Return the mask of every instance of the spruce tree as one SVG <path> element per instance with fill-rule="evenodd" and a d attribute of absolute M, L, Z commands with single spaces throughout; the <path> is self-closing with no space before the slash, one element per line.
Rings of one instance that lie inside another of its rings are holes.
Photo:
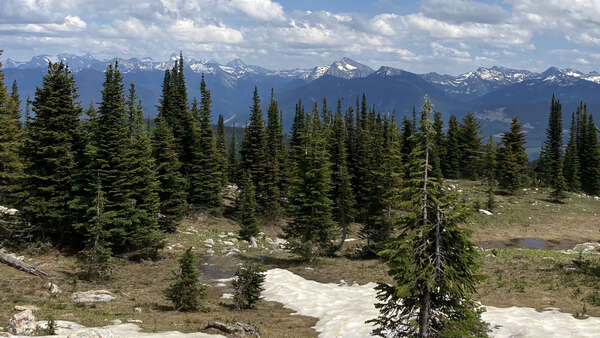
<path fill-rule="evenodd" d="M 342 236 L 337 249 L 341 248 L 348 234 L 349 226 L 354 217 L 354 199 L 348 165 L 347 142 L 347 129 L 341 113 L 341 101 L 338 101 L 338 107 L 329 136 L 328 144 L 331 163 L 331 177 L 332 185 L 330 198 L 333 202 L 333 207 L 332 212 L 334 221 L 341 227 Z"/>
<path fill-rule="evenodd" d="M 221 194 L 221 190 L 222 176 L 219 167 L 216 144 L 211 123 L 211 96 L 210 91 L 206 88 L 206 84 L 202 76 L 201 89 L 201 104 L 200 109 L 196 108 L 196 101 L 194 98 L 194 108 L 197 112 L 198 118 L 198 125 L 192 159 L 192 165 L 190 171 L 190 180 L 189 201 L 196 208 L 213 210 L 218 212 L 222 205 Z"/>
<path fill-rule="evenodd" d="M 460 173 L 460 161 L 459 136 L 459 125 L 456 116 L 451 115 L 449 119 L 445 153 L 446 155 L 444 162 L 445 165 L 443 175 L 447 178 L 451 179 L 455 179 L 459 177 Z"/>
<path fill-rule="evenodd" d="M 15 98 L 16 88 L 16 81 L 13 85 L 13 90 L 10 96 L 4 83 L 4 73 L 0 71 L 0 205 L 7 207 L 16 207 L 22 196 L 21 182 L 23 173 L 23 162 L 21 157 L 22 143 L 22 135 L 20 123 L 20 115 L 18 107 L 18 94 Z M 2 65 L 0 62 L 0 69 Z"/>
<path fill-rule="evenodd" d="M 236 130 L 235 124 L 232 129 L 231 138 L 228 151 L 227 166 L 228 170 L 227 174 L 228 178 L 228 182 L 239 184 L 238 169 L 239 168 L 237 147 Z"/>
<path fill-rule="evenodd" d="M 333 203 L 329 197 L 331 186 L 331 176 L 329 158 L 326 147 L 326 142 L 318 114 L 314 115 L 308 114 L 304 131 L 303 130 L 305 143 L 303 153 L 298 153 L 291 182 L 290 204 L 293 220 L 284 230 L 285 236 L 288 241 L 288 248 L 293 252 L 298 254 L 304 259 L 311 261 L 318 256 L 331 252 L 331 243 L 334 233 L 334 224 L 331 213 Z"/>
<path fill-rule="evenodd" d="M 261 292 L 264 290 L 263 285 L 265 278 L 265 268 L 257 263 L 247 262 L 240 266 L 237 270 L 232 284 L 234 291 L 233 299 L 235 307 L 238 310 L 254 308 L 255 304 L 260 300 Z"/>
<path fill-rule="evenodd" d="M 158 194 L 160 202 L 160 206 L 159 225 L 162 230 L 168 232 L 174 232 L 178 222 L 184 217 L 187 207 L 187 203 L 186 182 L 180 171 L 181 166 L 176 151 L 175 141 L 170 128 L 163 118 L 158 117 L 155 122 L 155 129 L 153 130 L 152 145 L 153 155 L 156 165 L 156 170 L 158 182 Z"/>
<path fill-rule="evenodd" d="M 569 139 L 565 154 L 564 167 L 564 173 L 567 189 L 570 191 L 578 191 L 581 189 L 580 168 L 579 157 L 577 151 L 577 123 L 575 117 L 575 113 L 572 114 L 570 133 Z"/>
<path fill-rule="evenodd" d="M 221 185 L 224 186 L 228 183 L 228 168 L 227 151 L 225 130 L 223 114 L 219 114 L 216 135 L 216 144 L 217 154 L 219 165 L 219 169 L 222 178 Z"/>
<path fill-rule="evenodd" d="M 250 121 L 245 130 L 240 152 L 241 154 L 241 166 L 243 170 L 248 172 L 251 176 L 256 189 L 256 198 L 261 210 L 265 210 L 268 200 L 265 183 L 267 180 L 266 176 L 267 150 L 267 138 L 261 105 L 261 102 L 259 97 L 257 88 L 255 86 L 253 96 L 253 103 L 251 109 Z"/>
<path fill-rule="evenodd" d="M 463 120 L 463 124 L 460 126 L 458 135 L 459 149 L 459 165 L 462 178 L 473 179 L 478 179 L 478 173 L 480 168 L 481 156 L 481 147 L 480 126 L 473 113 L 468 113 Z"/>
<path fill-rule="evenodd" d="M 528 162 L 527 155 L 525 151 L 525 135 L 521 129 L 521 125 L 516 117 L 513 117 L 509 131 L 503 134 L 502 139 L 497 152 L 498 174 L 498 180 L 500 187 L 514 194 L 520 188 L 524 186 L 528 183 L 528 177 L 527 173 L 528 167 Z"/>
<path fill-rule="evenodd" d="M 48 72 L 43 79 L 42 86 L 37 88 L 33 104 L 35 115 L 28 124 L 26 132 L 23 152 L 25 168 L 23 185 L 26 196 L 19 208 L 26 220 L 36 228 L 36 237 L 43 239 L 51 239 L 64 244 L 69 244 L 78 239 L 72 226 L 74 221 L 70 204 L 74 201 L 73 180 L 77 167 L 74 151 L 74 145 L 77 141 L 81 113 L 81 109 L 76 102 L 77 94 L 74 77 L 66 65 L 49 63 Z"/>
<path fill-rule="evenodd" d="M 192 251 L 192 248 L 188 248 L 179 260 L 179 269 L 173 272 L 170 285 L 164 292 L 165 297 L 173 303 L 175 310 L 186 312 L 195 311 L 200 309 L 202 299 L 206 297 L 207 287 L 199 282 L 199 273 L 196 268 L 196 258 Z"/>
<path fill-rule="evenodd" d="M 238 217 L 241 227 L 239 234 L 240 238 L 249 241 L 252 237 L 256 237 L 259 231 L 259 227 L 257 215 L 257 205 L 255 197 L 255 191 L 250 174 L 249 173 L 245 173 L 242 178 L 241 187 L 241 193 L 239 197 L 239 205 L 237 206 L 238 212 Z"/>
<path fill-rule="evenodd" d="M 590 113 L 587 117 L 587 121 L 583 129 L 584 137 L 584 145 L 583 152 L 585 160 L 585 164 L 582 167 L 582 185 L 583 189 L 586 194 L 600 196 L 600 148 L 598 142 L 598 129 L 593 120 L 593 117 Z"/>
<path fill-rule="evenodd" d="M 490 136 L 487 143 L 485 147 L 485 152 L 483 156 L 482 171 L 482 177 L 484 178 L 484 182 L 486 186 L 487 193 L 487 197 L 486 208 L 491 211 L 495 208 L 495 200 L 494 191 L 497 183 L 496 176 L 497 167 L 496 158 L 496 151 L 492 135 Z"/>
<path fill-rule="evenodd" d="M 360 109 L 357 113 L 357 124 L 356 131 L 355 148 L 352 154 L 353 159 L 352 183 L 356 200 L 357 222 L 366 222 L 368 214 L 368 207 L 370 200 L 369 186 L 362 181 L 369 176 L 369 169 L 371 166 L 371 131 L 369 125 L 366 98 L 364 93 L 360 105 Z"/>
<path fill-rule="evenodd" d="M 549 120 L 549 125 L 546 131 L 547 138 L 544 144 L 544 159 L 545 157 L 544 165 L 547 166 L 547 172 L 550 174 L 543 178 L 552 189 L 551 198 L 558 201 L 564 198 L 565 182 L 563 171 L 562 134 L 562 110 L 560 102 L 552 95 L 551 106 Z"/>
<path fill-rule="evenodd" d="M 443 123 L 442 116 L 441 112 L 436 111 L 434 114 L 433 130 L 436 132 L 435 137 L 435 146 L 432 153 L 434 158 L 433 167 L 434 176 L 438 177 L 440 180 L 443 176 L 445 169 L 446 147 L 446 137 L 443 130 Z"/>
<path fill-rule="evenodd" d="M 432 105 L 426 97 L 419 130 L 413 138 L 415 145 L 407 165 L 410 170 L 410 177 L 406 182 L 403 189 L 404 205 L 408 212 L 398 222 L 401 233 L 388 243 L 380 255 L 389 268 L 389 274 L 394 280 L 394 284 L 381 283 L 376 287 L 380 303 L 375 305 L 380 313 L 379 317 L 370 321 L 377 326 L 373 333 L 381 336 L 442 337 L 458 328 L 462 329 L 459 336 L 469 336 L 480 337 L 486 335 L 487 327 L 479 317 L 479 306 L 471 298 L 480 279 L 478 269 L 480 264 L 476 248 L 469 238 L 469 233 L 459 227 L 467 217 L 467 209 L 457 203 L 456 197 L 447 194 L 432 173 L 430 158 L 430 152 L 434 145 L 435 133 L 429 120 Z"/>
<path fill-rule="evenodd" d="M 268 110 L 268 123 L 266 131 L 266 152 L 265 175 L 264 190 L 266 194 L 265 199 L 266 204 L 264 209 L 267 218 L 276 218 L 280 216 L 282 212 L 281 203 L 283 183 L 286 170 L 285 165 L 285 156 L 284 151 L 285 149 L 283 136 L 282 125 L 280 119 L 280 111 L 272 90 L 270 104 Z"/>

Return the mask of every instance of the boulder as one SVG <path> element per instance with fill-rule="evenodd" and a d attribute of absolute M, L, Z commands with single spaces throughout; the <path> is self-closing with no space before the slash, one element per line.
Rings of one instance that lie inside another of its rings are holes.
<path fill-rule="evenodd" d="M 34 334 L 38 326 L 34 315 L 31 309 L 26 309 L 14 315 L 9 319 L 8 331 L 15 335 L 19 335 L 28 336 Z"/>
<path fill-rule="evenodd" d="M 57 294 L 61 293 L 61 291 L 57 285 L 51 282 L 49 282 L 45 285 L 46 289 L 51 293 L 49 294 Z"/>
<path fill-rule="evenodd" d="M 67 338 L 114 338 L 115 336 L 111 331 L 107 329 L 97 328 L 88 328 L 84 329 L 78 330 L 68 335 Z"/>
<path fill-rule="evenodd" d="M 134 310 L 135 313 L 141 313 L 143 312 L 141 307 L 135 307 Z"/>
<path fill-rule="evenodd" d="M 79 292 L 72 293 L 71 300 L 76 303 L 85 303 L 104 302 L 108 302 L 117 298 L 110 292 L 106 290 L 89 290 L 91 291 Z"/>
<path fill-rule="evenodd" d="M 34 311 L 39 311 L 39 309 L 37 306 L 33 305 L 17 305 L 13 308 L 18 311 L 22 311 L 29 310 L 33 312 Z"/>
<path fill-rule="evenodd" d="M 251 237 L 250 240 L 250 248 L 258 248 L 258 244 L 256 239 L 255 237 Z"/>
<path fill-rule="evenodd" d="M 231 335 L 234 337 L 256 337 L 260 338 L 258 331 L 251 325 L 244 323 L 239 322 L 235 322 L 230 324 L 226 324 L 221 322 L 215 321 L 216 322 L 211 322 L 204 328 L 207 329 L 211 328 L 216 329 L 223 332 Z"/>
<path fill-rule="evenodd" d="M 493 215 L 493 213 L 487 210 L 483 209 L 480 209 L 477 211 L 481 214 L 491 216 L 489 215 Z"/>

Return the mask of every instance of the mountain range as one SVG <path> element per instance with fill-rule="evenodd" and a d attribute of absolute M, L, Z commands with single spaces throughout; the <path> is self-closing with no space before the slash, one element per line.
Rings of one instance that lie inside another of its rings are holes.
<path fill-rule="evenodd" d="M 398 115 L 411 114 L 413 107 L 419 107 L 425 94 L 429 95 L 437 110 L 441 111 L 446 119 L 451 113 L 461 117 L 468 112 L 474 112 L 481 122 L 484 134 L 497 136 L 507 128 L 511 117 L 515 115 L 523 122 L 531 152 L 535 152 L 543 140 L 551 98 L 554 93 L 562 102 L 566 130 L 570 114 L 581 100 L 597 118 L 600 107 L 600 72 L 585 73 L 572 69 L 549 68 L 542 73 L 496 66 L 488 68 L 484 67 L 459 75 L 451 75 L 434 73 L 418 74 L 395 68 L 383 66 L 376 70 L 351 59 L 343 58 L 330 64 L 306 69 L 270 70 L 259 66 L 249 65 L 238 59 L 222 64 L 209 60 L 185 59 L 185 74 L 188 85 L 189 97 L 199 96 L 200 79 L 203 73 L 212 92 L 214 115 L 222 113 L 229 124 L 243 125 L 248 117 L 253 87 L 258 87 L 265 106 L 272 87 L 283 111 L 285 128 L 291 125 L 295 105 L 301 98 L 306 110 L 312 109 L 313 102 L 320 102 L 326 97 L 332 108 L 340 97 L 346 105 L 353 105 L 358 96 L 366 93 L 368 102 L 382 112 L 398 111 Z M 99 102 L 104 70 L 112 60 L 100 60 L 88 54 L 83 56 L 62 54 L 54 56 L 41 55 L 24 62 L 7 59 L 2 62 L 7 84 L 17 80 L 22 97 L 32 97 L 46 70 L 48 62 L 63 62 L 69 65 L 77 80 L 81 102 L 86 107 L 90 101 Z M 119 66 L 123 73 L 126 84 L 134 81 L 147 116 L 154 117 L 159 100 L 164 71 L 171 68 L 177 56 L 173 55 L 168 61 L 155 61 L 150 58 L 119 59 Z"/>

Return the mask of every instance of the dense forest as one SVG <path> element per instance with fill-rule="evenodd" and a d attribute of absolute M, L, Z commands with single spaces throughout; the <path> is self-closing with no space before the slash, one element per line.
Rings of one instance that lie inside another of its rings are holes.
<path fill-rule="evenodd" d="M 308 261 L 335 253 L 343 243 L 351 223 L 361 224 L 360 237 L 366 241 L 363 256 L 379 255 L 391 268 L 398 284 L 424 285 L 424 291 L 400 297 L 408 310 L 400 315 L 400 322 L 390 321 L 385 311 L 393 311 L 399 296 L 391 286 L 379 285 L 382 315 L 376 322 L 383 332 L 412 321 L 412 309 L 428 309 L 420 312 L 420 337 L 446 328 L 443 318 L 427 318 L 426 314 L 454 313 L 463 321 L 478 315 L 476 303 L 466 302 L 478 279 L 476 257 L 467 234 L 458 226 L 472 209 L 494 209 L 495 194 L 518 194 L 521 189 L 539 185 L 553 188 L 549 199 L 560 204 L 568 191 L 600 196 L 600 148 L 597 127 L 584 102 L 571 114 L 568 141 L 563 145 L 562 106 L 556 97 L 550 99 L 547 135 L 539 161 L 530 162 L 525 151 L 525 135 L 516 116 L 497 144 L 491 137 L 484 143 L 476 116 L 470 113 L 461 121 L 451 115 L 447 126 L 426 96 L 423 108 L 409 116 L 396 116 L 396 112 L 379 112 L 362 94 L 352 106 L 324 101 L 306 108 L 301 100 L 297 103 L 291 132 L 284 132 L 281 111 L 273 91 L 267 101 L 265 114 L 256 88 L 252 96 L 250 117 L 242 136 L 226 130 L 222 115 L 216 127 L 211 124 L 211 91 L 203 78 L 198 97 L 188 98 L 182 56 L 170 70 L 165 71 L 157 118 L 147 123 L 134 84 L 125 89 L 117 61 L 106 69 L 101 101 L 85 107 L 78 100 L 77 85 L 67 64 L 51 64 L 32 100 L 27 99 L 25 112 L 21 112 L 17 82 L 8 89 L 0 72 L 0 205 L 19 212 L 0 221 L 0 243 L 13 247 L 47 242 L 66 251 L 77 252 L 83 263 L 101 268 L 113 255 L 135 260 L 159 258 L 166 233 L 174 232 L 183 217 L 202 212 L 232 215 L 242 226 L 239 237 L 248 240 L 257 235 L 263 223 L 284 218 L 290 220 L 284 228 L 288 249 Z M 487 205 L 467 205 L 442 185 L 443 179 L 481 180 L 488 187 Z M 238 191 L 234 210 L 225 210 L 222 191 L 229 186 Z M 449 250 L 441 256 L 440 247 Z"/>

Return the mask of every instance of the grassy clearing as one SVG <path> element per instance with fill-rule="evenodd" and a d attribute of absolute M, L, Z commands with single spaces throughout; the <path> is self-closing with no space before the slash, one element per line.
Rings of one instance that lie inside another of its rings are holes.
<path fill-rule="evenodd" d="M 385 266 L 375 259 L 352 259 L 360 240 L 348 242 L 338 257 L 324 258 L 309 266 L 284 251 L 274 239 L 281 234 L 284 221 L 265 225 L 257 248 L 251 248 L 248 243 L 234 240 L 239 227 L 231 220 L 202 215 L 185 220 L 177 233 L 169 235 L 166 248 L 161 261 L 136 263 L 122 262 L 114 279 L 108 282 L 93 283 L 77 280 L 74 274 L 75 259 L 55 251 L 34 257 L 27 261 L 52 274 L 63 293 L 53 297 L 44 289 L 42 280 L 15 270 L 5 265 L 0 266 L 0 326 L 5 327 L 15 305 L 33 304 L 39 307 L 36 317 L 42 320 L 52 314 L 56 319 L 75 321 L 87 326 L 104 326 L 115 320 L 139 319 L 143 321 L 142 328 L 147 331 L 179 330 L 185 332 L 199 331 L 212 320 L 247 322 L 256 326 L 263 337 L 314 337 L 318 334 L 311 328 L 317 322 L 314 318 L 292 315 L 278 303 L 261 301 L 255 310 L 233 311 L 230 300 L 221 299 L 222 293 L 230 293 L 229 285 L 219 287 L 214 279 L 230 277 L 242 260 L 259 261 L 269 268 L 278 267 L 285 268 L 306 278 L 321 282 L 338 283 L 343 279 L 349 284 L 379 281 L 390 282 Z M 554 306 L 573 314 L 582 312 L 584 307 L 588 315 L 600 316 L 600 279 L 573 268 L 578 255 L 567 255 L 558 251 L 505 248 L 484 251 L 484 273 L 489 277 L 480 286 L 477 297 L 483 304 L 494 306 L 523 306 L 541 309 Z M 498 206 L 492 216 L 475 215 L 466 226 L 473 231 L 473 238 L 479 244 L 491 241 L 508 242 L 516 238 L 532 237 L 569 244 L 600 240 L 600 201 L 586 196 L 571 195 L 564 205 L 546 202 L 547 190 L 535 190 L 522 191 L 518 196 L 496 195 Z M 166 288 L 171 270 L 176 269 L 178 256 L 190 245 L 199 256 L 199 266 L 203 271 L 202 282 L 211 285 L 206 302 L 209 312 L 181 313 L 173 311 L 162 295 L 162 290 Z M 70 301 L 72 291 L 83 291 L 106 288 L 118 297 L 114 302 L 91 305 L 76 305 Z M 450 181 L 468 202 L 480 201 L 483 206 L 486 198 L 485 188 L 477 182 L 461 181 Z M 349 237 L 357 238 L 358 225 L 354 225 Z M 135 313 L 134 307 L 142 307 L 143 313 Z M 209 248 L 215 252 L 213 257 L 206 254 Z M 236 247 L 239 253 L 226 255 Z M 598 255 L 587 255 L 591 259 L 600 259 Z M 204 244 L 212 239 L 213 245 Z"/>

